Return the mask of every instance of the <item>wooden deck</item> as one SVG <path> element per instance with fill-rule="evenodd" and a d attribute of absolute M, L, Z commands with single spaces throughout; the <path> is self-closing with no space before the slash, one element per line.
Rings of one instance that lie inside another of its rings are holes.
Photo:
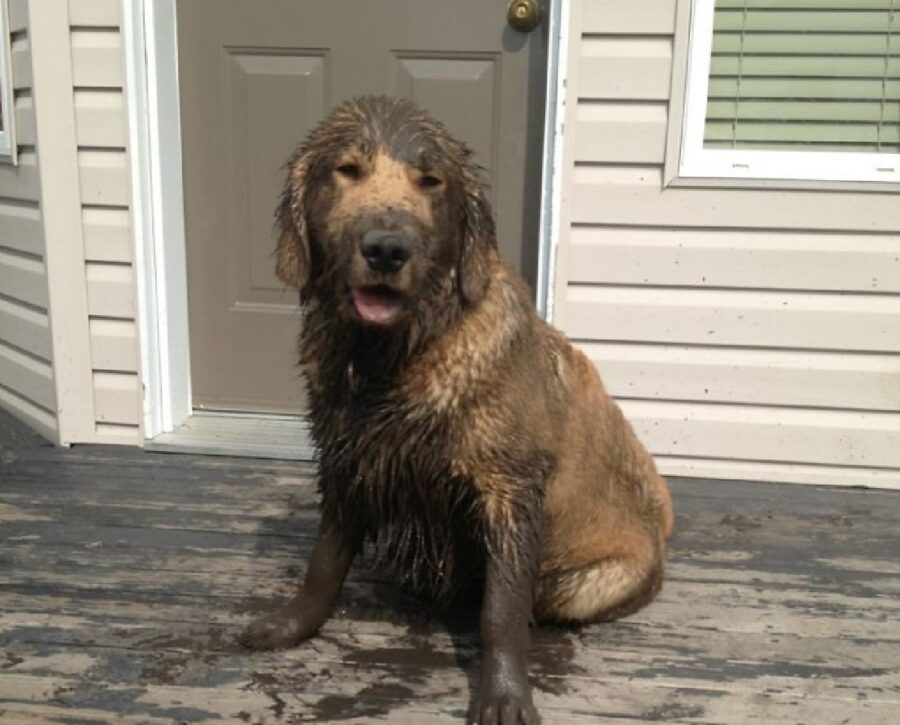
<path fill-rule="evenodd" d="M 480 666 L 474 610 L 435 614 L 355 567 L 336 614 L 318 638 L 290 652 L 250 655 L 231 644 L 235 633 L 252 616 L 289 591 L 304 567 L 318 513 L 309 468 L 293 463 L 153 453 L 107 447 L 51 448 L 0 412 L 0 720 L 4 723 L 222 723 L 379 722 L 428 724 L 462 722 Z M 900 493 L 774 485 L 677 481 L 673 483 L 678 519 L 669 559 L 669 576 L 661 597 L 644 611 L 619 623 L 572 629 L 542 628 L 534 635 L 532 677 L 544 722 L 795 723 L 900 723 Z"/>

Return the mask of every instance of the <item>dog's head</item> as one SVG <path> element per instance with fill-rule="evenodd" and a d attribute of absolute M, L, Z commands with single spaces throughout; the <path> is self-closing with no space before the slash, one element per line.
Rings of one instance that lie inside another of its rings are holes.
<path fill-rule="evenodd" d="M 466 146 L 452 138 L 442 125 L 408 101 L 381 97 L 366 97 L 339 105 L 311 134 L 289 161 L 287 180 L 276 216 L 279 229 L 276 272 L 283 282 L 299 288 L 304 296 L 316 296 L 334 306 L 338 314 L 367 326 L 391 328 L 402 326 L 419 306 L 441 303 L 443 295 L 456 295 L 464 306 L 482 297 L 489 282 L 489 258 L 496 245 L 492 215 L 478 171 Z"/>

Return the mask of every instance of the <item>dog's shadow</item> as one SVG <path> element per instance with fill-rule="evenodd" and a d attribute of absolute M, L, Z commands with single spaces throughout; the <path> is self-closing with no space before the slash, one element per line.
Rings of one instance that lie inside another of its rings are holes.
<path fill-rule="evenodd" d="M 454 670 L 465 675 L 468 698 L 452 708 L 452 714 L 463 718 L 477 696 L 482 666 L 482 653 L 480 633 L 481 584 L 477 582 L 446 606 L 439 607 L 403 591 L 399 586 L 379 578 L 372 569 L 370 559 L 365 554 L 356 560 L 332 615 L 341 634 L 330 634 L 328 624 L 318 637 L 334 648 L 342 663 L 369 674 L 363 681 L 337 682 L 335 671 L 326 688 L 348 694 L 325 694 L 308 704 L 309 712 L 301 713 L 301 721 L 335 721 L 384 716 L 409 702 L 445 700 L 459 690 L 457 686 L 443 686 L 442 672 Z M 294 501 L 283 514 L 261 518 L 254 552 L 263 560 L 283 560 L 271 589 L 275 594 L 248 591 L 237 608 L 242 614 L 256 616 L 278 607 L 302 579 L 318 525 L 317 507 Z M 566 628 L 540 626 L 533 634 L 530 674 L 532 686 L 538 691 L 558 694 L 566 689 L 566 677 L 581 671 L 574 663 L 576 631 Z M 279 666 L 264 678 L 268 689 L 276 688 L 285 693 L 307 689 L 314 680 L 301 677 L 292 659 L 291 670 Z M 315 671 L 315 644 L 310 646 L 309 672 Z M 247 667 L 254 668 L 253 655 L 248 654 Z"/>
<path fill-rule="evenodd" d="M 467 697 L 451 709 L 451 715 L 462 718 L 470 711 L 478 695 L 483 663 L 480 624 L 482 589 L 477 584 L 445 606 L 438 607 L 429 602 L 405 593 L 395 584 L 384 581 L 374 581 L 365 588 L 350 582 L 342 596 L 338 616 L 359 621 L 387 623 L 391 631 L 399 633 L 382 648 L 345 652 L 344 661 L 372 666 L 390 664 L 403 679 L 403 688 L 389 690 L 395 702 L 384 713 L 399 706 L 403 701 L 414 702 L 445 700 L 458 692 L 458 687 L 442 686 L 442 682 L 453 682 L 457 673 L 462 673 L 466 680 Z M 536 693 L 562 695 L 572 688 L 572 676 L 585 674 L 584 669 L 576 662 L 581 628 L 542 624 L 533 628 L 529 671 L 531 684 Z M 344 717 L 357 716 L 366 696 L 387 694 L 386 684 L 360 691 L 357 701 L 348 701 Z M 372 576 L 364 562 L 355 571 L 359 577 Z M 337 720 L 333 708 L 328 715 Z M 365 714 L 372 714 L 370 703 Z"/>
<path fill-rule="evenodd" d="M 529 666 L 530 683 L 535 691 L 556 695 L 560 695 L 570 690 L 571 676 L 585 674 L 585 670 L 575 662 L 579 647 L 578 641 L 582 627 L 557 625 L 543 623 L 532 627 Z M 480 611 L 482 592 L 476 587 L 451 608 L 434 612 L 434 618 L 449 635 L 455 655 L 456 665 L 467 676 L 470 708 L 477 697 L 483 662 L 480 632 Z"/>

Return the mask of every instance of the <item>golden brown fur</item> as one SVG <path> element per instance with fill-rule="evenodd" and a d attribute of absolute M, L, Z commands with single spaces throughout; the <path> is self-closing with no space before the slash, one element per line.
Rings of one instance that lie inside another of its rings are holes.
<path fill-rule="evenodd" d="M 314 633 L 363 539 L 373 543 L 376 564 L 411 589 L 440 599 L 451 596 L 474 577 L 485 576 L 483 623 L 487 659 L 481 697 L 484 721 L 491 721 L 496 703 L 513 702 L 524 721 L 533 722 L 525 675 L 521 607 L 545 620 L 584 621 L 616 618 L 645 605 L 661 587 L 665 541 L 672 529 L 672 499 L 651 458 L 605 390 L 592 363 L 560 333 L 538 318 L 525 282 L 499 259 L 489 205 L 468 150 L 427 114 L 402 101 L 370 97 L 341 105 L 316 130 L 292 158 L 278 217 L 281 227 L 276 271 L 284 281 L 298 287 L 304 311 L 299 357 L 309 392 L 312 433 L 318 446 L 324 531 L 306 583 L 290 611 L 252 626 L 246 638 L 256 647 L 283 646 Z M 316 599 L 310 581 L 329 592 Z"/>
<path fill-rule="evenodd" d="M 482 304 L 462 317 L 461 324 L 438 340 L 411 368 L 403 383 L 409 395 L 427 410 L 447 412 L 453 420 L 451 455 L 456 473 L 471 479 L 482 495 L 490 525 L 502 531 L 509 527 L 507 512 L 518 483 L 493 474 L 496 454 L 522 435 L 521 427 L 526 427 L 535 447 L 557 462 L 544 494 L 540 569 L 536 585 L 535 612 L 539 618 L 571 621 L 610 619 L 625 615 L 649 602 L 662 581 L 664 540 L 670 535 L 673 523 L 672 505 L 667 486 L 615 402 L 606 393 L 594 365 L 562 335 L 531 313 L 528 291 L 514 273 L 494 257 L 491 264 L 492 283 Z M 507 385 L 536 363 L 543 386 Z M 515 346 L 525 335 L 528 345 Z"/>

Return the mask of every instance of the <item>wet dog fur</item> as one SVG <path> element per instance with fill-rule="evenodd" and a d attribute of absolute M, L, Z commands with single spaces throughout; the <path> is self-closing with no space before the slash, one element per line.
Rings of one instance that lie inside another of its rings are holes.
<path fill-rule="evenodd" d="M 406 101 L 371 96 L 339 105 L 312 133 L 291 159 L 278 215 L 277 274 L 283 281 L 298 288 L 304 315 L 299 343 L 300 365 L 308 388 L 312 434 L 318 448 L 322 522 L 303 586 L 285 608 L 251 623 L 241 639 L 257 649 L 292 646 L 315 633 L 328 616 L 352 561 L 367 540 L 373 547 L 376 566 L 415 592 L 445 601 L 475 577 L 483 581 L 482 625 L 484 670 L 469 720 L 480 723 L 537 723 L 527 680 L 528 627 L 532 619 L 577 622 L 608 620 L 629 614 L 649 602 L 661 587 L 665 540 L 672 530 L 673 514 L 668 488 L 588 359 L 536 314 L 525 282 L 499 258 L 490 206 L 469 151 L 435 120 Z"/>

